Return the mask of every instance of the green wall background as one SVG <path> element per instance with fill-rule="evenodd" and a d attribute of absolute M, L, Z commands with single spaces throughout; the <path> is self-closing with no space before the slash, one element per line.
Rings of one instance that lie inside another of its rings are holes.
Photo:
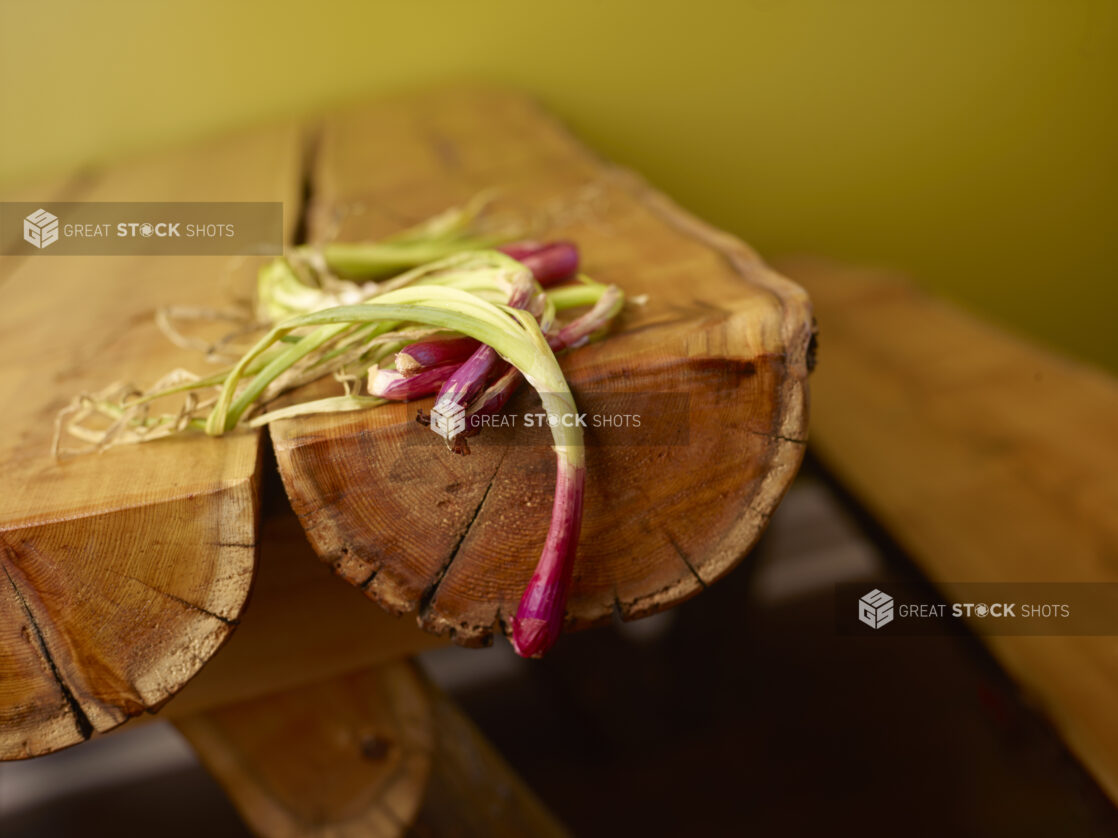
<path fill-rule="evenodd" d="M 741 235 L 767 256 L 803 251 L 902 268 L 928 287 L 1075 355 L 1118 368 L 1115 328 L 1118 212 L 1118 3 L 1095 0 L 1032 0 L 911 3 L 904 0 L 834 0 L 660 3 L 571 0 L 555 3 L 425 0 L 379 3 L 195 0 L 189 3 L 0 0 L 0 187 L 83 163 L 104 161 L 284 114 L 311 111 L 373 92 L 459 76 L 508 82 L 532 91 L 607 156 L 643 171 L 652 181 L 707 218 Z"/>

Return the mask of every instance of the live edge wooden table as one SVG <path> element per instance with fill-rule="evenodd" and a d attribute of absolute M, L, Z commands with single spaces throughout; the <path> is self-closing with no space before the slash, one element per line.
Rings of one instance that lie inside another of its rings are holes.
<path fill-rule="evenodd" d="M 273 462 L 262 432 L 174 439 L 55 462 L 49 451 L 54 417 L 73 395 L 121 379 L 148 383 L 167 370 L 204 363 L 165 341 L 152 317 L 168 304 L 219 306 L 250 295 L 258 260 L 222 257 L 43 256 L 0 261 L 0 463 L 0 758 L 17 759 L 50 753 L 155 711 L 176 721 L 255 831 L 267 835 L 398 835 L 414 820 L 427 787 L 476 801 L 489 773 L 513 791 L 459 819 L 497 814 L 478 834 L 554 834 L 559 827 L 445 700 L 403 660 L 436 643 L 483 644 L 502 632 L 539 555 L 550 509 L 553 461 L 528 446 L 490 447 L 460 458 L 434 446 L 409 446 L 415 404 L 272 424 Z M 696 220 L 629 173 L 597 159 L 527 97 L 505 91 L 455 86 L 388 99 L 308 121 L 270 127 L 8 194 L 7 200 L 128 201 L 283 201 L 288 242 L 376 239 L 496 186 L 506 207 L 549 221 L 548 235 L 578 241 L 589 273 L 648 300 L 626 311 L 610 340 L 569 353 L 562 363 L 574 390 L 687 394 L 687 446 L 597 446 L 591 451 L 585 521 L 567 617 L 567 631 L 654 613 L 698 593 L 730 570 L 756 541 L 798 467 L 804 448 L 811 309 L 805 292 L 767 267 L 743 243 Z M 277 468 L 295 516 L 262 516 L 260 494 L 268 469 Z"/>

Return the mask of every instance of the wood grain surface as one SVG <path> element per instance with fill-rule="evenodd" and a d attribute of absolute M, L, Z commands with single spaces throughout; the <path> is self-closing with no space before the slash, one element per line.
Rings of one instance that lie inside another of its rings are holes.
<path fill-rule="evenodd" d="M 821 324 L 820 364 L 813 378 L 812 449 L 948 597 L 956 584 L 971 582 L 1118 582 L 1118 384 L 1112 376 L 1053 354 L 918 291 L 912 284 L 883 272 L 798 259 L 781 265 L 810 291 Z M 1113 636 L 982 636 L 983 641 L 1042 708 L 1113 799 L 1118 800 L 1118 728 L 1113 711 L 1118 695 L 1118 640 Z"/>
<path fill-rule="evenodd" d="M 250 433 L 223 440 L 184 438 L 55 462 L 50 445 L 55 415 L 78 392 L 99 390 L 117 379 L 147 383 L 184 362 L 183 354 L 160 335 L 153 321 L 156 308 L 171 303 L 212 304 L 233 288 L 249 293 L 256 266 L 249 260 L 220 257 L 43 256 L 0 260 L 0 571 L 0 759 L 33 756 L 82 741 L 166 700 L 200 668 L 231 632 L 250 589 L 255 548 L 259 434 Z M 27 189 L 12 197 L 97 201 L 248 200 L 296 201 L 302 135 L 289 125 L 202 144 L 98 172 L 81 173 L 42 189 Z"/>
<path fill-rule="evenodd" d="M 560 838 L 568 833 L 447 696 L 406 663 L 396 662 L 182 718 L 175 722 L 256 835 L 272 838 L 394 838 L 402 836 L 516 837 Z"/>
<path fill-rule="evenodd" d="M 590 434 L 585 516 L 567 617 L 568 629 L 656 612 L 693 595 L 731 569 L 756 540 L 799 465 L 806 435 L 806 358 L 811 332 L 810 304 L 801 289 L 771 271 L 742 243 L 695 220 L 629 173 L 598 160 L 528 97 L 484 88 L 449 88 L 389 100 L 330 116 L 322 125 L 312 169 L 308 230 L 311 242 L 364 240 L 387 234 L 492 187 L 498 189 L 498 208 L 512 217 L 543 223 L 543 236 L 574 239 L 582 249 L 584 271 L 648 302 L 628 308 L 609 340 L 567 354 L 562 363 L 578 401 L 599 394 L 681 393 L 687 400 L 686 412 L 645 410 L 645 445 L 627 444 L 626 429 L 599 429 Z M 546 434 L 528 442 L 520 429 L 479 438 L 468 457 L 453 456 L 414 423 L 416 404 L 388 406 L 368 412 L 282 421 L 272 426 L 272 437 L 287 492 L 317 551 L 338 573 L 393 613 L 417 612 L 421 625 L 465 645 L 483 644 L 506 626 L 539 556 L 550 517 L 555 468 Z M 533 394 L 522 392 L 520 406 L 532 405 Z"/>
<path fill-rule="evenodd" d="M 6 198 L 100 201 L 283 200 L 288 238 L 360 240 L 382 235 L 499 186 L 501 210 L 532 221 L 538 233 L 577 239 L 591 274 L 649 300 L 626 311 L 612 340 L 571 353 L 563 362 L 579 399 L 591 404 L 596 394 L 667 392 L 686 396 L 686 412 L 659 418 L 673 444 L 627 445 L 623 435 L 602 431 L 591 448 L 586 522 L 568 618 L 570 628 L 655 612 L 696 593 L 728 571 L 756 540 L 799 465 L 806 428 L 806 359 L 812 320 L 805 293 L 764 266 L 745 245 L 694 220 L 630 174 L 599 161 L 529 99 L 506 91 L 459 87 L 409 94 L 296 125 L 282 124 L 24 188 Z M 157 308 L 171 304 L 219 306 L 250 295 L 258 260 L 226 257 L 40 256 L 0 260 L 0 464 L 0 758 L 18 759 L 66 747 L 164 704 L 214 655 L 238 622 L 251 586 L 256 555 L 261 453 L 259 433 L 241 431 L 216 440 L 193 435 L 55 462 L 49 447 L 55 415 L 76 395 L 122 380 L 149 384 L 174 367 L 205 368 L 199 358 L 172 346 L 153 324 Z M 418 610 L 423 627 L 466 644 L 485 642 L 518 598 L 536 560 L 547 528 L 554 468 L 548 442 L 491 435 L 463 459 L 430 444 L 415 445 L 414 405 L 281 423 L 272 430 L 279 468 L 293 505 L 318 555 L 394 614 Z M 231 678 L 215 677 L 198 707 L 251 692 L 231 662 Z M 276 644 L 245 642 L 268 658 L 261 690 L 293 685 L 275 659 Z M 324 656 L 319 677 L 378 659 L 372 654 Z M 354 622 L 326 617 L 300 648 L 311 649 L 335 628 L 343 636 Z M 385 649 L 423 646 L 388 630 Z M 257 612 L 281 616 L 288 591 Z"/>
<path fill-rule="evenodd" d="M 176 720 L 176 725 L 191 743 L 210 772 L 218 780 L 255 834 L 276 838 L 315 836 L 390 838 L 413 820 L 424 795 L 432 765 L 433 735 L 430 702 L 416 673 L 408 664 L 397 663 L 249 701 L 234 702 L 217 709 Z"/>

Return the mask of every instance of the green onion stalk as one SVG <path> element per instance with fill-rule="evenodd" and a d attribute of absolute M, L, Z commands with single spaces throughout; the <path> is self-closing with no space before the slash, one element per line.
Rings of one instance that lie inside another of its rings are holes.
<path fill-rule="evenodd" d="M 320 245 L 305 245 L 294 249 L 292 259 L 324 277 L 371 281 L 395 275 L 403 271 L 438 260 L 457 252 L 492 248 L 517 236 L 520 230 L 510 226 L 489 225 L 490 230 L 480 223 L 494 196 L 492 191 L 482 191 L 462 206 L 449 209 L 413 227 L 375 242 L 332 242 Z"/>

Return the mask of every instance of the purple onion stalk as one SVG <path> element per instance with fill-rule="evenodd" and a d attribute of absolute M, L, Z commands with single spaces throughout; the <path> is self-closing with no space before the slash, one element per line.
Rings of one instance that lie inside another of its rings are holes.
<path fill-rule="evenodd" d="M 585 460 L 580 433 L 575 437 L 577 444 L 555 446 L 557 461 L 556 485 L 551 521 L 543 552 L 512 620 L 512 645 L 519 656 L 530 658 L 540 658 L 557 640 L 562 628 L 581 526 L 585 481 Z M 625 297 L 617 287 L 609 286 L 591 309 L 547 339 L 553 352 L 579 345 L 608 324 L 621 308 Z M 476 427 L 479 416 L 499 411 L 521 382 L 518 369 L 510 368 L 471 405 L 471 426 Z M 548 398 L 560 398 L 541 394 L 547 407 Z"/>
<path fill-rule="evenodd" d="M 579 253 L 576 245 L 568 241 L 543 242 L 525 241 L 502 246 L 497 249 L 529 268 L 537 282 L 542 286 L 546 287 L 571 277 L 579 270 Z"/>
<path fill-rule="evenodd" d="M 470 430 L 477 430 L 481 425 L 481 417 L 499 413 L 519 386 L 523 379 L 519 370 L 510 366 L 504 373 L 494 380 L 485 391 L 480 394 L 469 406 L 467 410 L 467 424 Z"/>
<path fill-rule="evenodd" d="M 540 658 L 556 641 L 561 632 L 581 527 L 586 472 L 582 444 L 575 448 L 556 445 L 557 463 L 556 488 L 550 525 L 544 548 L 535 570 L 522 596 L 516 613 L 512 620 L 512 644 L 517 654 L 527 658 Z"/>
<path fill-rule="evenodd" d="M 404 401 L 422 398 L 432 395 L 440 389 L 459 366 L 455 362 L 426 368 L 412 375 L 408 375 L 392 369 L 380 369 L 370 370 L 368 388 L 370 395 L 393 400 Z"/>
<path fill-rule="evenodd" d="M 395 365 L 398 372 L 406 376 L 414 375 L 429 368 L 449 364 L 461 364 L 480 347 L 480 342 L 470 337 L 461 336 L 445 338 L 434 338 L 414 343 L 396 353 Z"/>

